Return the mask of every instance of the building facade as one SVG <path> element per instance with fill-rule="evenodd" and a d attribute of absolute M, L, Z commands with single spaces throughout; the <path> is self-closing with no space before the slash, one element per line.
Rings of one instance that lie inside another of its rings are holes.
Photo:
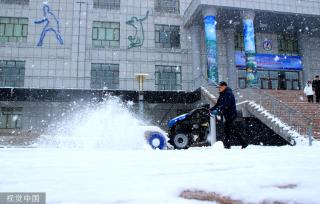
<path fill-rule="evenodd" d="M 202 86 L 206 86 L 221 80 L 227 81 L 232 88 L 245 88 L 252 85 L 265 89 L 285 89 L 292 90 L 301 89 L 306 81 L 320 73 L 320 2 L 316 0 L 255 0 L 249 1 L 231 0 L 60 0 L 0 0 L 0 89 L 9 88 L 29 90 L 60 90 L 62 95 L 63 90 L 114 90 L 135 91 L 139 90 L 138 76 L 145 76 L 143 88 L 146 91 L 182 91 L 191 92 Z M 50 103 L 45 101 L 1 101 L 1 129 L 28 129 L 38 124 L 48 125 L 49 117 L 59 110 L 68 109 L 69 103 L 55 103 L 54 99 Z"/>
<path fill-rule="evenodd" d="M 216 42 L 216 66 L 219 79 L 229 81 L 233 87 L 245 87 L 246 73 L 243 62 L 245 49 L 244 40 L 244 19 L 252 20 L 254 29 L 254 43 L 257 56 L 259 77 L 258 87 L 266 88 L 297 89 L 308 79 L 319 73 L 319 24 L 318 20 L 320 12 L 319 2 L 311 0 L 286 2 L 279 1 L 257 0 L 253 2 L 231 1 L 169 0 L 141 0 L 137 1 L 103 0 L 71 1 L 1 0 L 0 9 L 0 61 L 1 65 L 0 82 L 1 87 L 43 88 L 64 89 L 105 89 L 138 90 L 136 75 L 142 73 L 147 74 L 144 90 L 181 90 L 192 91 L 207 81 L 208 59 L 204 18 L 208 16 L 215 16 Z M 300 67 L 295 66 L 297 61 L 292 56 L 300 57 L 302 63 Z M 276 62 L 272 65 L 263 67 L 272 61 L 272 57 Z M 289 60 L 281 58 L 288 56 Z M 281 80 L 286 82 L 281 85 Z M 293 65 L 289 62 L 293 59 Z"/>
<path fill-rule="evenodd" d="M 193 72 L 195 78 L 202 76 L 206 69 L 210 69 L 210 62 L 216 61 L 216 71 L 219 76 L 218 79 L 228 81 L 232 88 L 247 88 L 251 77 L 250 72 L 254 71 L 256 76 L 256 80 L 254 85 L 264 89 L 275 89 L 296 90 L 301 88 L 307 80 L 311 80 L 320 73 L 318 55 L 319 57 L 319 8 L 320 2 L 311 0 L 309 1 L 277 1 L 277 2 L 265 0 L 249 1 L 225 1 L 193 0 L 183 15 L 183 26 L 189 30 L 192 40 L 193 67 L 201 67 L 201 69 Z M 216 37 L 216 48 L 208 43 L 208 33 Z M 212 48 L 216 53 L 213 61 L 212 59 Z M 211 22 L 205 21 L 211 17 Z"/>
<path fill-rule="evenodd" d="M 74 1 L 46 1 L 23 0 L 21 1 L 1 1 L 0 10 L 1 16 L 0 20 L 1 24 L 0 30 L 1 48 L 0 54 L 2 67 L 15 67 L 15 73 L 2 73 L 2 87 L 49 88 L 62 89 L 66 88 L 81 89 L 107 89 L 136 90 L 138 86 L 135 74 L 142 73 L 149 74 L 143 86 L 147 90 L 192 90 L 192 83 L 190 49 L 190 40 L 185 30 L 182 26 L 182 14 L 189 3 L 185 2 L 169 1 L 163 6 L 159 1 L 121 1 L 117 0 L 105 1 L 96 0 L 82 2 Z M 17 74 L 17 80 L 11 79 Z"/>

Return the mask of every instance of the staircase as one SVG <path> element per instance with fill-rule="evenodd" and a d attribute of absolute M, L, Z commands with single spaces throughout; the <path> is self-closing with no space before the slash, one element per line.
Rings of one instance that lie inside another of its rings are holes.
<path fill-rule="evenodd" d="M 319 114 L 319 110 L 320 106 L 315 104 L 308 104 L 306 98 L 301 91 L 289 91 L 267 90 L 256 89 L 247 89 L 233 90 L 237 101 L 237 108 L 242 110 L 244 117 L 254 116 L 283 138 L 293 145 L 297 143 L 301 138 L 301 143 L 307 143 L 311 144 L 311 138 L 320 139 L 319 131 L 319 122 L 317 114 Z M 202 96 L 211 102 L 216 100 L 218 93 L 208 87 L 202 87 Z M 308 140 L 302 139 L 303 137 Z"/>
<path fill-rule="evenodd" d="M 308 103 L 307 98 L 303 92 L 304 91 L 286 90 L 288 91 L 280 90 L 264 90 L 264 92 L 268 94 L 273 96 L 290 107 L 297 110 L 309 118 L 312 119 L 313 125 L 314 137 L 319 140 L 320 138 L 320 104 L 314 103 Z"/>

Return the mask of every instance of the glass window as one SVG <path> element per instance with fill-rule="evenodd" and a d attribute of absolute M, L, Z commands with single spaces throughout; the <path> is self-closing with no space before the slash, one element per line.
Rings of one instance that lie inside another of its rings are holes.
<path fill-rule="evenodd" d="M 0 3 L 13 4 L 15 4 L 28 5 L 30 0 L 0 0 Z"/>
<path fill-rule="evenodd" d="M 25 61 L 14 61 L 0 60 L 0 87 L 23 87 L 24 85 L 25 65 Z"/>
<path fill-rule="evenodd" d="M 283 35 L 278 35 L 278 44 L 279 54 L 281 54 L 291 56 L 297 56 L 299 52 L 298 49 L 298 41 L 296 35 L 287 35 L 281 34 Z"/>
<path fill-rule="evenodd" d="M 115 41 L 119 41 L 120 39 L 120 29 L 115 29 L 113 30 L 114 34 L 113 32 L 114 39 Z"/>
<path fill-rule="evenodd" d="M 271 89 L 278 89 L 279 87 L 279 81 L 277 80 L 270 80 L 271 82 Z"/>
<path fill-rule="evenodd" d="M 120 43 L 120 23 L 114 22 L 102 22 L 94 21 L 93 24 L 92 37 L 92 41 L 93 47 L 119 47 Z"/>
<path fill-rule="evenodd" d="M 14 28 L 14 35 L 15 37 L 19 37 L 22 36 L 22 25 L 15 25 Z"/>
<path fill-rule="evenodd" d="M 292 90 L 300 90 L 300 86 L 299 81 L 296 81 L 296 80 L 292 82 Z"/>
<path fill-rule="evenodd" d="M 155 78 L 155 83 L 157 90 L 181 90 L 182 88 L 182 80 L 181 67 L 179 66 L 170 66 L 156 65 Z"/>
<path fill-rule="evenodd" d="M 1 17 L 0 19 L 0 23 L 1 23 L 5 24 L 10 23 L 10 18 L 6 17 Z"/>
<path fill-rule="evenodd" d="M 102 22 L 94 21 L 93 23 L 93 27 L 102 27 L 103 23 L 102 25 Z"/>
<path fill-rule="evenodd" d="M 270 78 L 273 79 L 278 79 L 279 75 L 279 72 L 277 71 L 270 71 L 269 74 L 270 74 Z"/>
<path fill-rule="evenodd" d="M 119 47 L 120 45 L 119 41 L 110 41 L 110 47 Z"/>
<path fill-rule="evenodd" d="M 5 24 L 0 24 L 0 36 L 4 36 L 5 32 Z"/>
<path fill-rule="evenodd" d="M 92 31 L 92 39 L 94 40 L 98 40 L 98 28 L 93 28 Z"/>
<path fill-rule="evenodd" d="M 165 48 L 180 48 L 180 28 L 179 26 L 169 25 L 156 25 L 155 28 L 155 41 L 156 47 Z"/>
<path fill-rule="evenodd" d="M 28 19 L 26 18 L 6 17 L 0 17 L 0 43 L 13 42 L 26 42 L 28 33 Z"/>
<path fill-rule="evenodd" d="M 119 87 L 119 65 L 117 64 L 96 63 L 95 63 L 94 62 L 91 66 L 91 88 L 94 89 L 118 89 Z"/>
<path fill-rule="evenodd" d="M 28 33 L 28 25 L 22 25 L 22 37 L 27 37 Z"/>
<path fill-rule="evenodd" d="M 179 0 L 156 0 L 155 3 L 155 10 L 156 12 L 167 13 L 179 14 L 180 12 L 180 4 Z"/>
<path fill-rule="evenodd" d="M 114 30 L 112 29 L 106 29 L 106 40 L 112 41 L 113 39 L 114 41 Z"/>
<path fill-rule="evenodd" d="M 238 80 L 239 88 L 244 89 L 242 88 L 246 88 L 246 70 L 242 69 L 238 69 Z"/>
<path fill-rule="evenodd" d="M 267 78 L 268 80 L 269 76 L 269 71 L 258 71 L 258 74 L 259 78 Z"/>
<path fill-rule="evenodd" d="M 23 25 L 27 25 L 28 23 L 28 18 L 19 18 L 18 21 L 19 19 L 19 24 Z"/>
<path fill-rule="evenodd" d="M 105 35 L 106 30 L 103 28 L 99 28 L 98 31 L 98 40 L 100 40 L 104 41 L 106 38 L 106 33 Z"/>
<path fill-rule="evenodd" d="M 120 0 L 93 0 L 93 7 L 95 8 L 108 9 L 119 10 L 120 8 Z"/>
<path fill-rule="evenodd" d="M 244 51 L 244 38 L 242 33 L 235 33 L 235 50 L 240 51 Z"/>
<path fill-rule="evenodd" d="M 20 107 L 1 107 L 0 124 L 0 128 L 3 129 L 21 129 L 22 127 L 22 110 L 24 110 Z"/>
<path fill-rule="evenodd" d="M 13 29 L 14 25 L 12 24 L 6 24 L 5 27 L 5 36 L 9 36 L 7 37 L 13 36 Z"/>
<path fill-rule="evenodd" d="M 297 72 L 286 72 L 286 78 L 289 79 L 299 80 L 299 73 Z"/>

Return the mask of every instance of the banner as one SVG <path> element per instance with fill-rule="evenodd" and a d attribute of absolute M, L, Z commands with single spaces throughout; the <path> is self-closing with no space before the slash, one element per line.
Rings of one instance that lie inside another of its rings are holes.
<path fill-rule="evenodd" d="M 207 67 L 208 81 L 214 84 L 217 84 L 219 80 L 218 77 L 217 55 L 217 48 L 216 29 L 216 21 L 215 16 L 206 16 L 205 15 L 204 20 L 205 40 L 207 56 Z"/>
<path fill-rule="evenodd" d="M 258 82 L 257 69 L 256 56 L 255 43 L 254 30 L 254 26 L 253 19 L 244 19 L 243 22 L 244 43 L 244 44 L 246 63 L 246 72 L 247 84 L 249 87 L 256 86 Z"/>
<path fill-rule="evenodd" d="M 260 70 L 290 70 L 301 71 L 303 68 L 302 64 L 302 60 L 300 56 L 286 56 L 282 55 L 264 54 L 256 54 L 255 59 L 257 64 L 257 68 Z M 236 50 L 235 58 L 236 66 L 240 68 L 246 68 L 246 59 L 245 52 L 237 51 Z"/>

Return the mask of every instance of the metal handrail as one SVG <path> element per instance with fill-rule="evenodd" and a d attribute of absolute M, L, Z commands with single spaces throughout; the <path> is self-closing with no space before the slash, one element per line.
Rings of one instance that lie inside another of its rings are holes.
<path fill-rule="evenodd" d="M 268 111 L 273 115 L 279 119 L 280 119 L 282 123 L 290 127 L 290 129 L 294 131 L 302 136 L 308 136 L 309 140 L 309 145 L 312 145 L 313 135 L 313 120 L 305 115 L 299 111 L 290 107 L 275 97 L 265 92 L 258 87 L 253 87 L 245 89 L 234 89 L 236 99 L 238 104 L 242 104 L 242 102 L 253 101 Z M 208 95 L 204 92 L 207 91 L 215 96 L 219 93 L 212 89 L 212 85 L 207 84 L 203 84 L 202 89 L 202 95 Z M 268 105 L 272 107 L 269 110 Z"/>
<path fill-rule="evenodd" d="M 313 120 L 305 115 L 299 111 L 290 107 L 275 97 L 270 95 L 271 94 L 266 93 L 262 90 L 257 88 L 251 88 L 239 90 L 240 95 L 241 93 L 242 99 L 240 100 L 247 100 L 256 102 L 259 105 L 269 111 L 273 115 L 278 118 L 284 123 L 290 127 L 290 128 L 298 133 L 303 136 L 308 136 L 310 145 L 312 144 L 313 132 Z"/>
<path fill-rule="evenodd" d="M 263 92 L 264 94 L 265 95 L 271 98 L 284 106 L 288 109 L 289 109 L 294 112 L 298 112 L 296 113 L 301 114 L 301 116 L 310 121 L 311 124 L 313 120 L 309 117 L 303 114 L 303 113 L 296 109 L 294 109 L 281 101 L 281 100 L 267 93 Z"/>

